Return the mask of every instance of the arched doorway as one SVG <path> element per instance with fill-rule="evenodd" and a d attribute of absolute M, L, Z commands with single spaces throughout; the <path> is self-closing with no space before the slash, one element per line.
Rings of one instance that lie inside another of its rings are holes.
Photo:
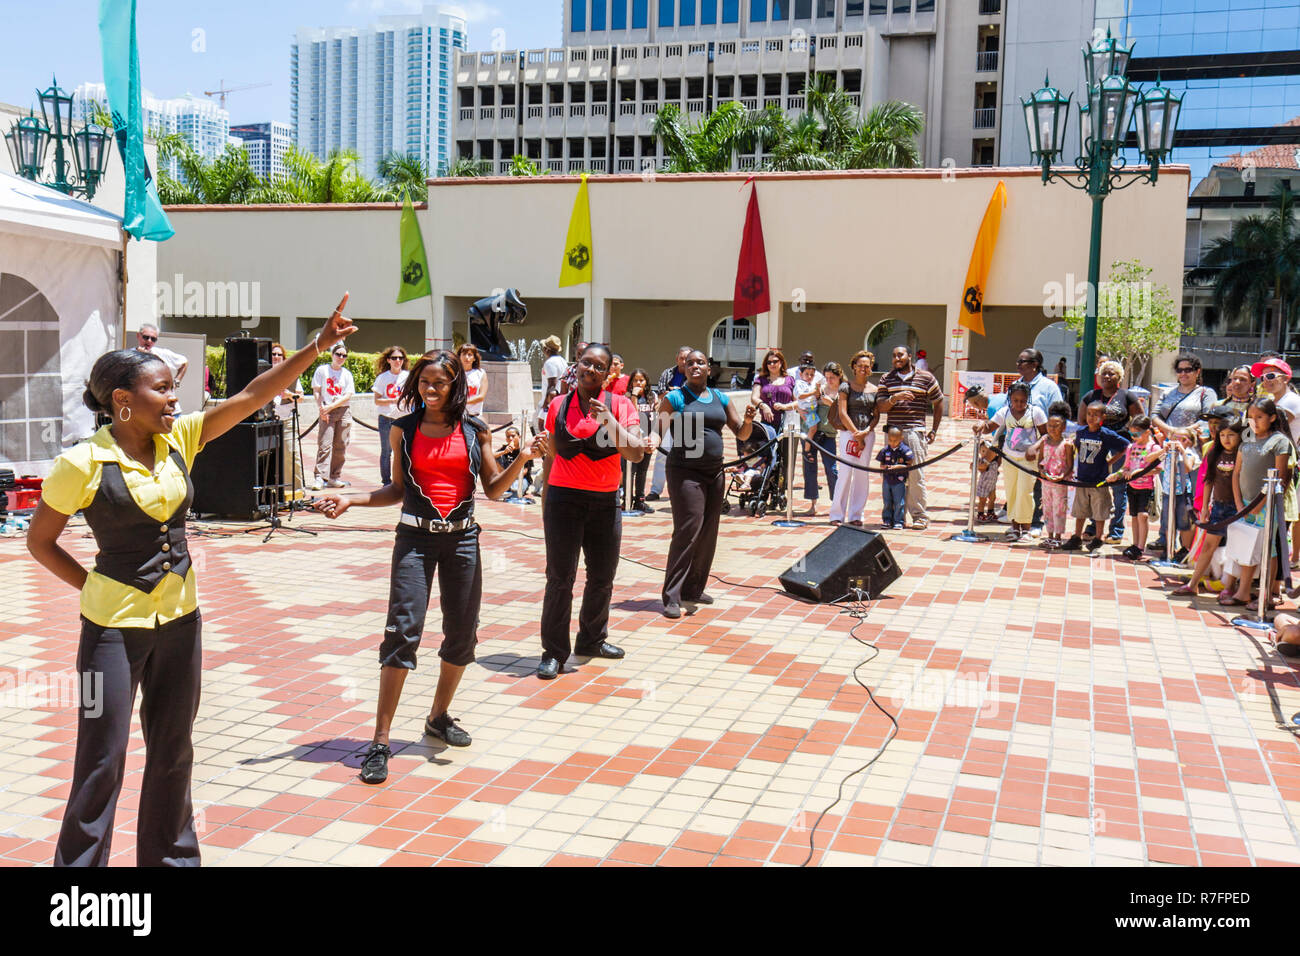
<path fill-rule="evenodd" d="M 47 461 L 57 457 L 61 449 L 63 409 L 58 315 L 43 294 L 28 281 L 15 274 L 0 274 L 0 461 L 19 462 Z"/>
<path fill-rule="evenodd" d="M 583 340 L 584 332 L 584 313 L 579 313 L 567 323 L 565 334 L 564 355 L 572 362 L 577 360 L 576 350 L 578 343 Z"/>
<path fill-rule="evenodd" d="M 755 328 L 751 320 L 745 318 L 737 319 L 729 315 L 719 320 L 710 331 L 708 341 L 708 355 L 711 360 L 718 362 L 721 367 L 718 381 L 729 384 L 734 377 L 738 385 L 752 380 L 755 363 Z"/>
<path fill-rule="evenodd" d="M 1043 371 L 1049 375 L 1054 374 L 1062 356 L 1066 361 L 1066 378 L 1077 379 L 1081 352 L 1078 343 L 1077 333 L 1069 329 L 1064 322 L 1055 322 L 1041 330 L 1034 341 L 1033 347 L 1042 353 L 1044 358 Z"/>
<path fill-rule="evenodd" d="M 891 352 L 899 346 L 907 347 L 915 359 L 919 349 L 924 348 L 915 329 L 906 321 L 895 319 L 885 319 L 877 323 L 869 329 L 864 338 L 864 348 L 874 353 L 876 357 L 876 368 L 878 372 L 888 370 L 891 366 Z"/>

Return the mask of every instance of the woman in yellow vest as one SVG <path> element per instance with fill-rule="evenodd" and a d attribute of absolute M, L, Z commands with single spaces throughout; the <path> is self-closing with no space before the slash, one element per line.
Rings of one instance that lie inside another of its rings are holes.
<path fill-rule="evenodd" d="M 185 536 L 185 519 L 194 495 L 189 472 L 197 452 L 270 401 L 308 369 L 314 358 L 356 330 L 344 314 L 346 294 L 327 324 L 304 349 L 254 379 L 241 393 L 206 411 L 178 417 L 173 373 L 157 356 L 133 350 L 113 351 L 96 360 L 83 398 L 87 406 L 114 419 L 92 436 L 56 459 L 27 535 L 28 551 L 49 571 L 80 592 L 81 634 L 77 665 L 82 686 L 72 784 L 55 854 L 55 866 L 103 866 L 109 863 L 115 808 L 122 784 L 136 688 L 142 690 L 141 719 L 146 755 L 137 822 L 137 864 L 143 866 L 198 866 L 200 857 L 191 804 L 192 728 L 200 698 L 201 630 L 195 579 Z M 99 546 L 93 570 L 84 569 L 57 541 L 70 516 L 81 510 Z"/>

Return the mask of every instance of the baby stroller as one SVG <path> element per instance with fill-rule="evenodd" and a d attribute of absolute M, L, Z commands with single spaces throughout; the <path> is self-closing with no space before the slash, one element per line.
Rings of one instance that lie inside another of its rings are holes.
<path fill-rule="evenodd" d="M 733 471 L 722 510 L 725 515 L 731 512 L 730 498 L 734 494 L 737 499 L 736 506 L 742 513 L 747 512 L 752 516 L 761 517 L 769 511 L 780 511 L 786 507 L 785 442 L 780 442 L 766 449 L 761 455 L 746 462 Z M 749 455 L 778 436 L 772 425 L 755 421 L 750 439 L 738 444 L 739 456 Z"/>

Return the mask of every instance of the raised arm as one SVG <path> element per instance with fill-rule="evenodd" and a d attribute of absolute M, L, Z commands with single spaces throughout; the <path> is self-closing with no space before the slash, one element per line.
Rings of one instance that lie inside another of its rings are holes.
<path fill-rule="evenodd" d="M 317 356 L 356 331 L 356 327 L 343 313 L 349 297 L 346 292 L 330 319 L 309 345 L 299 350 L 292 356 L 253 379 L 241 392 L 205 412 L 200 442 L 205 443 L 216 439 L 272 400 L 295 379 L 306 371 Z"/>

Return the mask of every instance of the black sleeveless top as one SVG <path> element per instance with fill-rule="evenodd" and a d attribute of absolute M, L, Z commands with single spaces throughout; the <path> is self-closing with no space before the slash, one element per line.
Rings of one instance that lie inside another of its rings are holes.
<path fill-rule="evenodd" d="M 194 498 L 194 487 L 183 457 L 178 451 L 172 450 L 169 456 L 186 478 L 186 495 L 170 517 L 162 523 L 142 510 L 130 493 L 118 463 L 103 462 L 100 484 L 92 503 L 82 511 L 100 550 L 95 559 L 95 572 L 119 583 L 150 594 L 169 572 L 184 578 L 192 564 L 187 544 L 185 519 Z"/>
<path fill-rule="evenodd" d="M 418 517 L 433 520 L 456 521 L 473 518 L 474 502 L 473 494 L 446 516 L 440 515 L 413 477 L 411 467 L 411 449 L 423 415 L 423 408 L 396 419 L 394 426 L 402 432 L 401 459 L 405 487 L 402 508 L 403 512 Z M 466 413 L 461 420 L 461 432 L 466 444 L 471 475 L 471 487 L 477 485 L 481 464 L 482 451 L 477 434 L 488 427 L 482 420 Z"/>
<path fill-rule="evenodd" d="M 583 439 L 572 435 L 567 428 L 567 418 L 577 393 L 575 390 L 568 392 L 557 413 L 555 425 L 554 441 L 555 453 L 567 461 L 584 454 L 592 461 L 602 460 L 618 453 L 618 449 L 605 426 L 601 425 L 590 437 Z M 608 406 L 610 393 L 601 390 L 597 399 Z"/>
<path fill-rule="evenodd" d="M 723 460 L 723 431 L 727 422 L 727 413 L 724 398 L 716 389 L 708 389 L 701 395 L 683 385 L 668 398 L 674 409 L 671 422 L 673 445 L 668 455 L 667 465 L 715 475 L 720 471 Z M 677 409 L 678 402 L 673 400 L 673 395 L 680 396 L 681 410 Z"/>

